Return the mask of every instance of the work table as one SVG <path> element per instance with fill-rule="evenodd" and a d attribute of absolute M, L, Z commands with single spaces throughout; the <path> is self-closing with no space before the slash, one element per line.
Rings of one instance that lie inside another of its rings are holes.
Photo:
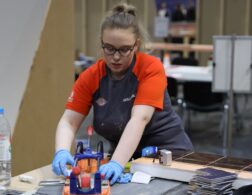
<path fill-rule="evenodd" d="M 154 179 L 148 184 L 139 184 L 135 183 L 121 184 L 116 184 L 111 187 L 111 195 L 116 194 L 114 195 L 121 194 L 119 195 L 139 194 L 150 195 L 171 194 L 182 195 L 186 194 L 187 188 L 187 184 L 180 182 L 168 180 L 160 179 Z M 24 195 L 29 195 L 34 194 L 39 187 L 39 184 L 40 181 L 48 179 L 52 179 L 59 178 L 51 172 L 51 165 L 47 165 L 49 166 L 42 167 L 38 169 L 25 173 L 25 175 L 31 176 L 34 178 L 32 182 L 33 183 L 28 183 L 22 182 L 19 180 L 19 176 L 17 176 L 13 177 L 11 182 L 10 189 L 24 191 L 26 192 L 22 194 Z M 60 190 L 60 188 L 55 188 L 56 190 L 51 194 L 47 194 L 49 195 L 53 195 L 60 194 L 60 192 L 55 192 Z M 40 187 L 41 188 L 51 188 L 49 187 Z"/>

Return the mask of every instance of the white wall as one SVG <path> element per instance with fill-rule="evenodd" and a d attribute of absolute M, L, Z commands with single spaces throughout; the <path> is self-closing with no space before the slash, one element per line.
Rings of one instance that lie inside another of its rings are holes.
<path fill-rule="evenodd" d="M 10 123 L 13 131 L 18 114 L 19 109 L 29 76 L 30 69 L 32 65 L 34 56 L 39 44 L 40 34 L 43 28 L 49 6 L 50 0 L 1 0 L 0 3 L 0 106 L 4 107 L 6 111 L 6 115 Z"/>

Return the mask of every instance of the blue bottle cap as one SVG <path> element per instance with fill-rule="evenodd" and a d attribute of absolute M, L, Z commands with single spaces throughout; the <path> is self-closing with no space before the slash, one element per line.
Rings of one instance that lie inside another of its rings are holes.
<path fill-rule="evenodd" d="M 4 108 L 0 107 L 0 114 L 4 114 Z"/>

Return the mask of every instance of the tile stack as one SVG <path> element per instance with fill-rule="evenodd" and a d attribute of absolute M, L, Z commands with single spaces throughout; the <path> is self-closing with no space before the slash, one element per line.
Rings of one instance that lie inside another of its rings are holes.
<path fill-rule="evenodd" d="M 196 170 L 196 175 L 193 177 L 189 183 L 189 187 L 188 194 L 195 195 L 203 194 L 208 195 L 217 195 L 221 194 L 230 195 L 232 194 L 232 187 L 233 181 L 237 178 L 237 174 L 213 168 L 207 167 L 209 168 L 204 168 Z"/>

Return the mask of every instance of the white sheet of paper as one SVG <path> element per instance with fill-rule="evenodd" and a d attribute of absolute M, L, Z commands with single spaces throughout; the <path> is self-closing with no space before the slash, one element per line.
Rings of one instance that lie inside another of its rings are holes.
<path fill-rule="evenodd" d="M 132 178 L 131 181 L 131 182 L 138 183 L 148 184 L 152 178 L 151 179 L 151 175 L 148 174 L 143 172 L 138 171 L 134 173 Z"/>

